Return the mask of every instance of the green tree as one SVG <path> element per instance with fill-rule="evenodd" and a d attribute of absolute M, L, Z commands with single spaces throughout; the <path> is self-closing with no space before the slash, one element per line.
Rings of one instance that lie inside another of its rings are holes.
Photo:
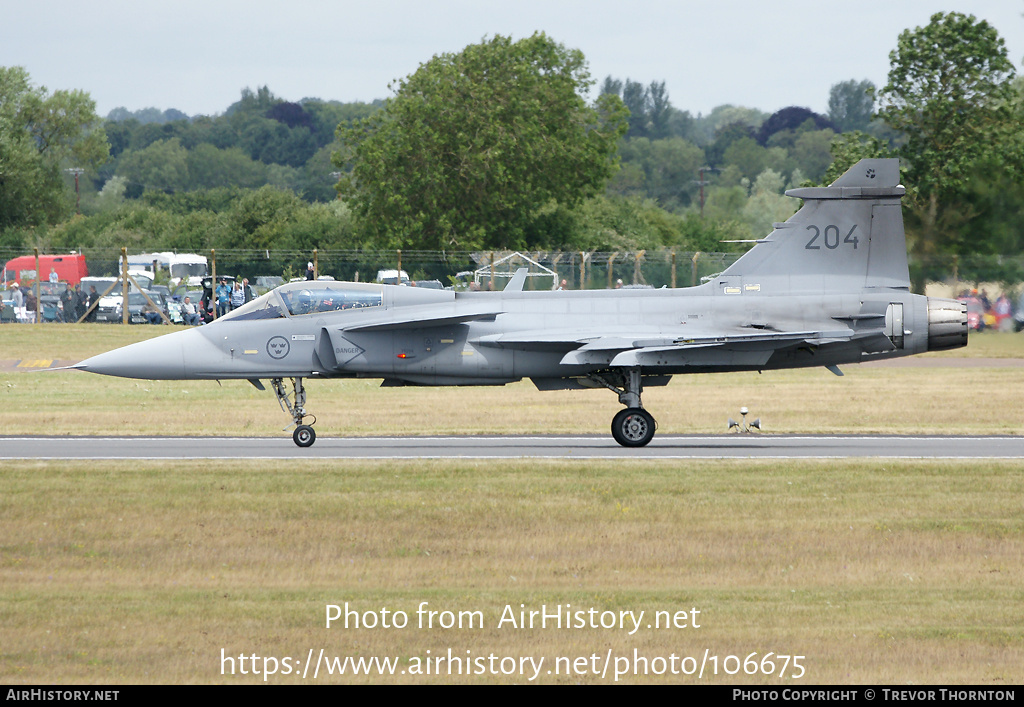
<path fill-rule="evenodd" d="M 772 231 L 772 223 L 785 221 L 796 212 L 797 200 L 787 197 L 783 193 L 785 181 L 781 174 L 771 169 L 767 169 L 757 177 L 752 189 L 752 193 L 743 208 L 742 213 L 751 230 L 751 235 L 757 238 L 763 237 Z"/>
<path fill-rule="evenodd" d="M 1024 150 L 1024 76 L 1017 76 L 1012 82 L 1014 92 L 1012 129 L 1007 132 L 999 148 L 974 164 L 967 190 L 967 198 L 975 214 L 970 223 L 963 225 L 959 238 L 961 243 L 971 243 L 975 252 L 991 255 L 1014 255 L 1024 252 L 1024 223 L 1021 219 L 1021 211 L 1024 204 L 1024 171 L 1020 163 Z M 984 242 L 978 242 L 978 233 L 985 235 Z"/>
<path fill-rule="evenodd" d="M 801 173 L 813 180 L 820 179 L 832 161 L 830 146 L 835 134 L 831 129 L 802 132 L 797 138 L 791 153 L 793 159 Z"/>
<path fill-rule="evenodd" d="M 751 137 L 769 115 L 757 109 L 725 104 L 716 107 L 706 116 L 700 115 L 695 119 L 693 127 L 694 141 L 700 146 L 704 147 L 718 140 L 726 128 L 737 123 L 747 127 Z"/>
<path fill-rule="evenodd" d="M 237 147 L 221 150 L 209 144 L 200 144 L 187 153 L 186 160 L 189 189 L 235 186 L 255 188 L 264 185 L 267 180 L 267 167 L 249 158 L 241 149 Z"/>
<path fill-rule="evenodd" d="M 127 181 L 124 177 L 115 176 L 107 180 L 94 201 L 93 208 L 99 211 L 109 211 L 118 208 L 124 203 L 124 197 Z"/>
<path fill-rule="evenodd" d="M 132 183 L 144 189 L 154 189 L 169 192 L 181 191 L 188 187 L 188 153 L 177 138 L 155 142 L 140 150 L 130 150 L 124 153 L 120 159 L 117 172 Z"/>
<path fill-rule="evenodd" d="M 107 159 L 109 147 L 92 99 L 82 91 L 57 91 L 49 95 L 44 87 L 32 87 L 28 72 L 20 67 L 0 67 L 0 229 L 54 223 L 67 215 L 69 206 L 68 191 L 61 170 L 70 167 L 94 169 Z"/>
<path fill-rule="evenodd" d="M 821 183 L 831 184 L 861 159 L 868 158 L 877 158 L 896 157 L 894 150 L 884 141 L 859 131 L 840 134 L 832 139 L 830 149 L 832 160 Z"/>
<path fill-rule="evenodd" d="M 631 138 L 639 138 L 648 136 L 648 96 L 646 88 L 640 83 L 627 78 L 624 84 L 622 92 L 622 101 L 629 112 L 627 136 Z"/>
<path fill-rule="evenodd" d="M 749 124 L 742 122 L 735 122 L 724 125 L 716 132 L 715 139 L 704 149 L 709 165 L 717 167 L 724 165 L 725 153 L 733 144 L 742 140 L 749 140 L 756 144 L 754 129 Z"/>
<path fill-rule="evenodd" d="M 324 102 L 316 99 L 303 100 L 303 107 L 311 115 L 314 127 L 313 131 L 317 145 L 321 147 L 331 144 L 335 141 L 335 134 L 337 126 L 342 122 L 349 123 L 356 119 L 365 118 L 380 109 L 380 105 L 361 103 Z"/>
<path fill-rule="evenodd" d="M 664 82 L 652 81 L 650 85 L 645 87 L 640 83 L 627 78 L 624 83 L 609 76 L 602 85 L 601 93 L 619 95 L 629 112 L 627 138 L 640 138 L 660 139 L 672 136 L 685 136 L 690 129 L 693 120 L 688 113 L 679 111 L 671 105 Z"/>
<path fill-rule="evenodd" d="M 228 216 L 229 225 L 228 240 L 218 245 L 229 248 L 271 248 L 278 247 L 289 229 L 289 224 L 294 222 L 304 206 L 303 202 L 291 192 L 267 186 L 260 189 L 244 193 L 231 210 Z"/>
<path fill-rule="evenodd" d="M 352 170 L 340 185 L 365 229 L 380 246 L 401 246 L 436 249 L 521 246 L 539 211 L 553 202 L 572 208 L 601 190 L 617 167 L 616 144 L 626 128 L 625 112 L 618 97 L 604 93 L 592 107 L 581 96 L 592 84 L 583 55 L 539 33 L 518 41 L 500 35 L 457 53 L 437 56 L 399 83 L 382 110 L 350 127 L 343 125 L 337 131 L 346 148 L 335 158 L 338 164 L 352 163 Z"/>
<path fill-rule="evenodd" d="M 725 151 L 723 157 L 723 165 L 737 165 L 745 177 L 752 180 L 757 178 L 765 169 L 773 169 L 780 172 L 784 170 L 787 159 L 786 149 L 779 147 L 764 148 L 751 138 L 741 138 L 730 145 Z"/>
<path fill-rule="evenodd" d="M 986 157 L 1003 164 L 1020 161 L 1006 136 L 1016 128 L 1012 116 L 1012 87 L 1013 67 L 1002 39 L 989 23 L 956 12 L 934 14 L 927 26 L 902 32 L 896 50 L 890 54 L 891 64 L 887 85 L 879 92 L 879 116 L 905 136 L 905 142 L 897 148 L 917 237 L 912 239 L 912 247 L 917 254 L 958 251 L 963 246 L 954 241 L 964 222 L 970 219 L 973 211 L 963 197 L 975 163 Z"/>
<path fill-rule="evenodd" d="M 660 140 L 649 140 L 645 138 L 626 139 L 620 147 L 622 167 L 609 186 L 609 192 L 624 195 L 642 195 L 656 200 L 659 205 L 667 209 L 676 209 L 688 205 L 697 189 L 696 179 L 698 170 L 704 163 L 704 151 L 682 138 L 674 137 Z"/>
<path fill-rule="evenodd" d="M 832 85 L 830 91 L 828 105 L 830 119 L 839 132 L 860 131 L 866 130 L 871 120 L 875 101 L 875 85 L 869 80 L 857 81 L 852 79 Z"/>
<path fill-rule="evenodd" d="M 340 149 L 340 145 L 336 142 L 319 149 L 303 166 L 299 183 L 301 196 L 306 200 L 312 202 L 328 202 L 338 199 L 338 193 L 334 187 L 338 180 L 338 173 L 332 162 L 332 154 Z"/>

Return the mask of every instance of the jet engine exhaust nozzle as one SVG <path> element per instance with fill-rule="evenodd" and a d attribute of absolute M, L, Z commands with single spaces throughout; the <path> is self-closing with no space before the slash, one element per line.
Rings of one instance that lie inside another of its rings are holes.
<path fill-rule="evenodd" d="M 968 331 L 967 304 L 958 300 L 944 299 L 929 297 L 927 301 L 928 323 L 928 351 L 939 351 L 963 347 L 967 345 Z"/>

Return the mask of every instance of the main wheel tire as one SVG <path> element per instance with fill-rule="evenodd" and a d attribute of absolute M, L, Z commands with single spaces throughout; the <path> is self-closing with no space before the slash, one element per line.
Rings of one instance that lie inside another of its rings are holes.
<path fill-rule="evenodd" d="M 645 446 L 653 439 L 656 427 L 654 418 L 645 410 L 641 408 L 628 408 L 619 412 L 613 419 L 611 427 L 612 435 L 618 444 L 628 447 L 638 447 Z"/>
<path fill-rule="evenodd" d="M 303 448 L 309 447 L 315 442 L 316 434 L 313 428 L 308 425 L 300 425 L 293 431 L 293 439 L 296 445 Z"/>

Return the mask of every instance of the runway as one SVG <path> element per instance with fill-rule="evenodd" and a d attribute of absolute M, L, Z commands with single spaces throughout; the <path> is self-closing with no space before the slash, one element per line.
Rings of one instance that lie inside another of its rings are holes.
<path fill-rule="evenodd" d="M 231 437 L 50 437 L 13 436 L 0 437 L 0 460 L 101 460 L 288 459 L 396 460 L 407 459 L 591 459 L 595 460 L 724 459 L 833 459 L 856 458 L 948 459 L 1024 459 L 1024 436 L 900 436 L 784 435 L 660 435 L 646 447 L 635 449 L 622 448 L 607 436 L 477 436 L 318 438 L 314 446 L 303 450 L 294 445 L 289 434 L 271 438 Z"/>

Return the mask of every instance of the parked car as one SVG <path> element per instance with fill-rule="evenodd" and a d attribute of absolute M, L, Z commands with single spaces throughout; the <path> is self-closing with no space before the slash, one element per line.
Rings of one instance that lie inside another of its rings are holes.
<path fill-rule="evenodd" d="M 445 289 L 443 284 L 439 280 L 433 279 L 431 280 L 419 280 L 413 281 L 414 286 L 419 287 L 431 289 L 436 289 L 441 290 Z"/>
<path fill-rule="evenodd" d="M 68 286 L 66 282 L 49 283 L 51 282 L 41 282 L 39 285 L 39 293 L 40 309 L 43 322 L 61 322 L 65 320 L 61 298 Z"/>
<path fill-rule="evenodd" d="M 377 271 L 376 282 L 387 284 L 400 284 L 405 285 L 409 284 L 410 280 L 408 273 L 404 270 L 390 269 L 382 269 Z"/>
<path fill-rule="evenodd" d="M 118 285 L 119 279 L 114 277 L 96 277 L 91 276 L 82 278 L 81 283 L 81 291 L 88 297 L 91 287 L 95 287 L 98 295 L 102 296 L 113 284 L 114 286 L 110 293 L 117 294 L 121 292 Z"/>
<path fill-rule="evenodd" d="M 281 276 L 259 276 L 255 278 L 255 285 L 254 285 L 257 295 L 261 295 L 274 289 L 285 282 Z"/>
<path fill-rule="evenodd" d="M 102 298 L 97 308 L 97 314 L 96 321 L 100 322 L 121 323 L 123 319 L 123 295 L 109 295 Z M 132 324 L 147 323 L 147 318 L 143 310 L 148 304 L 142 292 L 134 290 L 129 293 L 128 309 L 129 313 L 128 322 Z M 167 314 L 166 305 L 163 304 L 163 298 L 157 292 L 147 292 L 154 303 Z"/>
<path fill-rule="evenodd" d="M 17 321 L 14 306 L 13 292 L 8 289 L 3 289 L 0 293 L 0 318 L 0 322 L 5 323 L 12 323 Z"/>

